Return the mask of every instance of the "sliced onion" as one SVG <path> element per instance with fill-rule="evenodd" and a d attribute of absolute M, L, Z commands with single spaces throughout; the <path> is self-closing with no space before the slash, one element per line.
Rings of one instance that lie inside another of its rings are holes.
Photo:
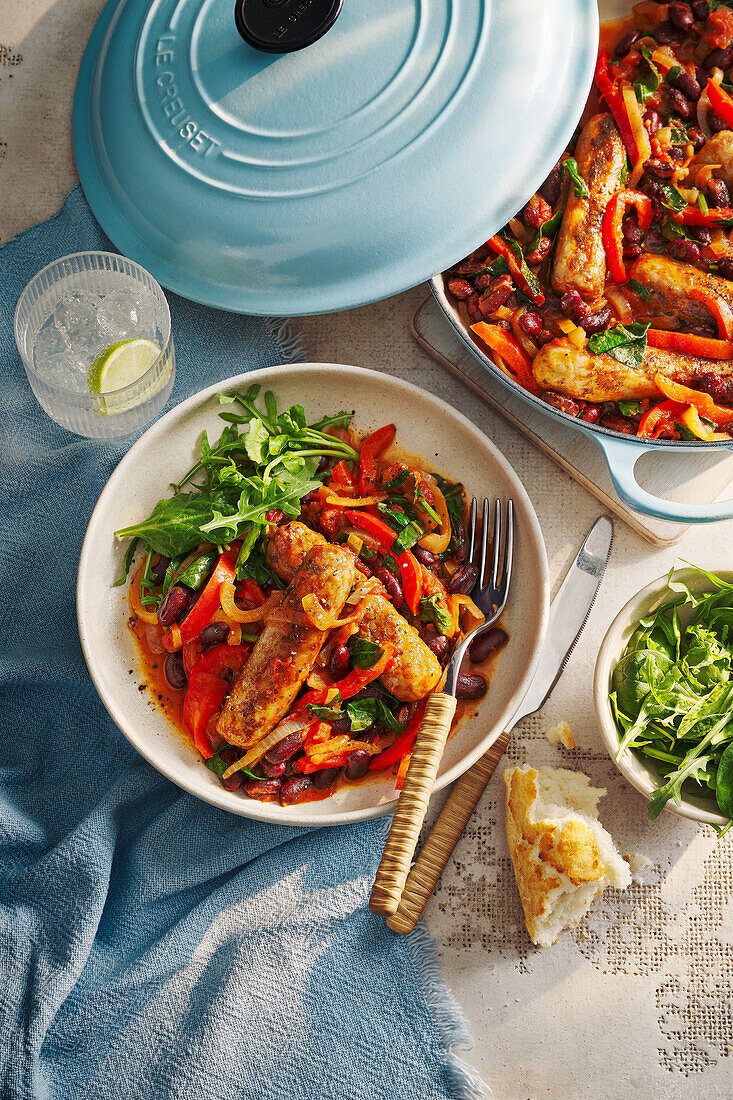
<path fill-rule="evenodd" d="M 454 633 L 458 631 L 460 624 L 461 610 L 463 607 L 470 618 L 465 633 L 469 633 L 477 626 L 481 624 L 485 621 L 485 616 L 469 596 L 461 594 L 449 594 L 447 598 L 454 623 L 455 629 Z"/>
<path fill-rule="evenodd" d="M 236 623 L 249 623 L 264 620 L 273 606 L 273 600 L 272 596 L 261 605 L 250 610 L 240 610 L 235 601 L 235 586 L 233 580 L 227 579 L 220 584 L 219 593 L 221 606 L 229 619 Z M 278 600 L 280 599 L 280 593 L 274 593 Z"/>
<path fill-rule="evenodd" d="M 631 306 L 622 290 L 617 286 L 609 284 L 606 288 L 606 297 L 615 313 L 617 317 L 621 322 L 628 323 L 633 320 L 633 313 Z"/>
<path fill-rule="evenodd" d="M 387 493 L 378 492 L 362 497 L 342 497 L 328 491 L 325 496 L 325 501 L 326 505 L 354 508 L 365 507 L 375 505 L 382 501 L 387 499 Z"/>
<path fill-rule="evenodd" d="M 132 611 L 135 616 L 147 624 L 158 624 L 157 612 L 145 609 L 140 602 L 140 581 L 145 564 L 146 557 L 144 554 L 128 588 L 128 602 Z"/>
<path fill-rule="evenodd" d="M 289 718 L 281 723 L 260 741 L 249 749 L 247 753 L 225 771 L 222 778 L 227 778 L 239 770 L 257 762 L 275 745 L 298 729 L 304 730 L 310 722 L 302 719 Z"/>
<path fill-rule="evenodd" d="M 422 537 L 419 541 L 419 545 L 430 552 L 437 555 L 445 552 L 450 542 L 452 532 L 450 519 L 444 495 L 438 486 L 435 478 L 431 474 L 423 473 L 425 479 L 431 487 L 435 500 L 435 509 L 440 517 L 441 522 L 440 531 L 432 532 Z"/>
<path fill-rule="evenodd" d="M 711 108 L 708 95 L 707 85 L 697 102 L 696 109 L 698 126 L 708 141 L 714 135 L 708 123 L 708 114 Z"/>

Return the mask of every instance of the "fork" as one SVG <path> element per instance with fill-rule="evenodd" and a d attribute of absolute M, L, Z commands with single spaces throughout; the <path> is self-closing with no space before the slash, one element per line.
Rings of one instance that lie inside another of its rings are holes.
<path fill-rule="evenodd" d="M 490 506 L 487 497 L 483 501 L 481 534 L 477 566 L 475 561 L 477 545 L 477 500 L 473 497 L 470 511 L 467 562 L 478 570 L 470 596 L 485 616 L 485 620 L 465 637 L 456 647 L 447 669 L 444 690 L 430 695 L 398 801 L 371 894 L 369 907 L 372 912 L 388 916 L 395 913 L 399 905 L 457 705 L 456 693 L 461 663 L 471 643 L 497 621 L 506 605 L 512 572 L 514 541 L 514 505 L 511 499 L 507 502 L 505 519 L 500 499 L 495 500 L 492 536 L 492 554 L 488 577 L 484 583 L 488 555 Z"/>

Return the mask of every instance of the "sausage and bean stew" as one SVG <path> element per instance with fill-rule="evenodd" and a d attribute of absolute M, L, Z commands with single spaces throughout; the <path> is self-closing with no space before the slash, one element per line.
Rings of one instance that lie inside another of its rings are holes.
<path fill-rule="evenodd" d="M 733 3 L 698 0 L 691 3 L 639 3 L 628 20 L 603 34 L 592 95 L 573 142 L 538 191 L 507 226 L 444 276 L 448 291 L 481 346 L 486 346 L 496 365 L 527 390 L 566 414 L 614 431 L 652 439 L 725 441 L 733 435 Z"/>
<path fill-rule="evenodd" d="M 470 597 L 477 571 L 467 560 L 464 488 L 393 452 L 395 424 L 388 424 L 362 439 L 349 427 L 351 416 L 342 412 L 309 425 L 301 405 L 279 412 L 273 394 L 264 394 L 264 411 L 258 407 L 259 386 L 244 394 L 221 398 L 226 425 L 217 443 L 202 437 L 200 459 L 146 520 L 115 533 L 130 540 L 122 584 L 143 547 L 128 588 L 131 627 L 138 640 L 146 675 L 160 703 L 192 740 L 203 760 L 227 789 L 285 805 L 328 796 L 340 784 L 391 771 L 401 785 L 429 695 L 440 686 L 457 640 L 485 618 Z M 459 678 L 458 699 L 477 700 L 487 691 L 488 663 L 507 641 L 507 634 L 498 626 L 475 641 Z"/>

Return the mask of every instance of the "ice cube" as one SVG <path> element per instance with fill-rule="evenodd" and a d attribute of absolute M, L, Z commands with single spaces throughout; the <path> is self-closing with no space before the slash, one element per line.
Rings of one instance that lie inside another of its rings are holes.
<path fill-rule="evenodd" d="M 36 336 L 33 347 L 35 365 L 37 369 L 43 369 L 44 362 L 52 357 L 70 355 L 71 349 L 71 344 L 65 332 L 58 328 L 52 318 L 39 331 Z"/>
<path fill-rule="evenodd" d="M 89 294 L 83 291 L 71 291 L 62 295 L 56 303 L 53 313 L 53 319 L 55 326 L 65 334 L 71 343 L 80 342 L 87 345 L 98 340 L 99 335 L 96 318 L 96 308 L 99 300 L 97 296 Z"/>
<path fill-rule="evenodd" d="M 104 295 L 97 305 L 96 318 L 99 329 L 109 343 L 135 336 L 146 335 L 149 323 L 144 299 L 131 288 L 127 289 L 121 288 Z"/>

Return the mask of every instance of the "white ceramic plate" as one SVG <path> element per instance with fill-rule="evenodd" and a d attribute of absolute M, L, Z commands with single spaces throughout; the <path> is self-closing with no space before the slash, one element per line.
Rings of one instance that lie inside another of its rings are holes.
<path fill-rule="evenodd" d="M 487 695 L 477 705 L 477 717 L 466 718 L 447 746 L 435 790 L 455 780 L 487 750 L 512 717 L 524 695 L 535 668 L 546 627 L 549 598 L 548 568 L 543 538 L 531 503 L 518 477 L 494 445 L 465 418 L 438 399 L 400 380 L 356 367 L 327 364 L 299 364 L 252 372 L 220 382 L 183 402 L 150 427 L 115 469 L 92 514 L 82 549 L 78 571 L 77 606 L 81 642 L 92 679 L 108 711 L 128 740 L 150 763 L 179 786 L 206 801 L 243 816 L 279 823 L 319 826 L 344 823 L 381 815 L 394 808 L 394 776 L 347 785 L 325 800 L 288 807 L 251 800 L 240 792 L 227 792 L 145 692 L 137 690 L 138 678 L 128 672 L 138 667 L 136 643 L 129 630 L 126 587 L 112 587 L 120 571 L 123 549 L 112 532 L 142 519 L 198 456 L 198 442 L 203 428 L 217 438 L 222 426 L 216 392 L 241 390 L 256 382 L 274 391 L 281 409 L 297 402 L 304 405 L 309 421 L 343 408 L 355 411 L 354 426 L 368 432 L 390 419 L 397 424 L 397 443 L 408 451 L 424 457 L 429 466 L 465 485 L 469 494 L 514 498 L 518 532 L 513 585 L 504 621 L 511 640 L 498 661 L 498 671 Z"/>
<path fill-rule="evenodd" d="M 653 765 L 636 752 L 626 752 L 620 761 L 616 762 L 620 739 L 609 700 L 612 673 L 639 622 L 661 602 L 672 595 L 667 586 L 666 574 L 642 589 L 624 606 L 612 623 L 599 650 L 594 673 L 594 694 L 595 708 L 604 741 L 609 754 L 619 770 L 632 786 L 649 799 L 660 784 L 660 777 Z M 726 825 L 729 819 L 719 811 L 711 792 L 710 798 L 683 796 L 680 807 L 671 799 L 664 808 L 675 814 L 701 823 Z M 675 571 L 675 576 L 684 581 L 696 596 L 712 588 L 706 578 L 692 569 Z M 716 573 L 729 582 L 733 581 L 733 572 L 715 569 Z"/>

